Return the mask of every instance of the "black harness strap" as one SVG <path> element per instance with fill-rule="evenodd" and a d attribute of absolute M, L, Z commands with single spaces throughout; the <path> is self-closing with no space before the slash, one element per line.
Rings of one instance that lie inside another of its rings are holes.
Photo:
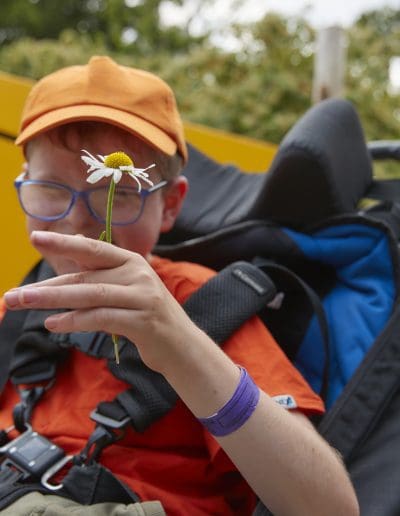
<path fill-rule="evenodd" d="M 311 314 L 316 316 L 324 349 L 325 355 L 325 359 L 322 372 L 322 377 L 321 388 L 319 394 L 325 402 L 327 395 L 329 374 L 330 356 L 329 330 L 323 306 L 319 297 L 315 291 L 295 273 L 286 267 L 269 260 L 257 257 L 253 262 L 270 277 L 278 289 L 280 288 L 284 296 L 288 296 L 295 291 L 300 294 L 301 298 L 299 306 L 303 306 L 303 304 L 309 304 L 311 308 Z M 280 347 L 286 351 L 283 346 Z"/>
<path fill-rule="evenodd" d="M 48 332 L 44 327 L 44 322 L 45 318 L 56 311 L 48 311 L 26 310 L 25 317 L 19 336 L 16 340 L 14 352 L 10 364 L 10 377 L 12 382 L 16 385 L 43 382 L 49 381 L 54 378 L 56 370 L 56 364 L 66 358 L 66 354 L 60 347 L 55 344 L 53 340 L 48 338 Z M 54 272 L 46 262 L 42 261 L 34 270 L 37 272 L 36 281 L 40 281 L 54 276 Z M 23 284 L 28 283 L 33 279 L 32 275 L 28 275 Z"/>
<path fill-rule="evenodd" d="M 210 336 L 219 346 L 250 317 L 256 314 L 262 309 L 275 297 L 276 291 L 269 277 L 257 267 L 247 262 L 235 262 L 216 275 L 192 295 L 184 305 L 185 310 L 192 320 Z M 120 365 L 116 365 L 115 360 L 109 360 L 108 365 L 112 374 L 135 387 L 119 394 L 114 401 L 100 404 L 90 417 L 99 422 L 116 417 L 119 422 L 129 418 L 136 431 L 141 432 L 171 410 L 178 398 L 175 392 L 162 375 L 153 371 L 143 364 L 135 346 L 126 345 L 122 348 Z M 111 349 L 110 343 L 106 349 Z"/>
<path fill-rule="evenodd" d="M 63 487 L 57 494 L 74 500 L 84 505 L 91 505 L 97 503 L 113 502 L 116 503 L 129 504 L 141 501 L 138 495 L 114 476 L 110 470 L 95 462 L 85 466 L 86 467 L 73 466 L 63 480 Z"/>
<path fill-rule="evenodd" d="M 0 348 L 1 352 L 0 367 L 0 393 L 3 389 L 10 375 L 10 365 L 14 352 L 16 342 L 21 333 L 22 328 L 28 312 L 27 310 L 24 310 L 16 312 L 6 311 L 0 327 L 0 341 L 1 345 Z"/>
<path fill-rule="evenodd" d="M 65 357 L 69 347 L 73 345 L 93 356 L 107 359 L 110 370 L 115 376 L 132 385 L 132 388 L 119 394 L 113 402 L 100 404 L 90 415 L 98 423 L 82 452 L 73 458 L 74 465 L 69 471 L 60 486 L 56 486 L 57 493 L 71 498 L 81 503 L 95 503 L 103 501 L 116 501 L 130 503 L 139 499 L 130 489 L 123 485 L 105 468 L 96 462 L 104 448 L 119 439 L 126 425 L 131 423 L 137 431 L 142 431 L 169 411 L 176 404 L 177 395 L 162 375 L 151 370 L 143 363 L 135 346 L 123 340 L 121 348 L 121 364 L 117 366 L 114 359 L 110 337 L 100 334 L 71 334 L 67 336 L 49 336 L 42 323 L 49 312 L 29 311 L 28 313 L 14 312 L 7 313 L 7 320 L 15 321 L 13 337 L 17 337 L 14 356 L 9 352 L 6 356 L 5 379 L 10 368 L 12 381 L 15 385 L 51 381 L 54 377 L 57 363 Z M 267 276 L 249 263 L 243 262 L 233 264 L 206 284 L 200 291 L 198 301 L 191 297 L 185 308 L 191 316 L 219 345 L 251 316 L 263 308 L 275 295 L 275 288 Z M 48 492 L 46 488 L 33 482 L 30 477 L 15 478 L 4 468 L 0 473 L 0 508 L 4 507 L 23 494 L 32 490 Z M 22 401 L 15 411 L 20 431 L 25 430 L 33 408 L 43 391 L 43 387 L 34 386 L 30 389 L 21 391 Z M 42 279 L 53 272 L 43 263 L 37 270 L 37 279 Z M 46 471 L 46 487 L 51 490 L 51 485 Z M 32 431 L 28 429 L 29 438 L 38 439 Z M 69 457 L 62 457 L 61 463 L 65 464 Z M 58 462 L 49 469 L 57 471 Z M 24 330 L 18 337 L 17 328 Z M 35 278 L 31 276 L 27 282 L 34 282 Z M 4 323 L 0 328 L 8 329 Z M 12 499 L 7 495 L 12 492 Z"/>
<path fill-rule="evenodd" d="M 2 344 L 0 347 L 0 391 L 1 393 L 10 375 L 10 364 L 15 351 L 16 344 L 28 314 L 30 310 L 22 310 L 16 312 L 6 311 L 4 316 L 0 325 L 0 343 Z M 24 279 L 23 284 L 33 283 L 38 280 L 40 264 L 37 264 Z"/>
<path fill-rule="evenodd" d="M 184 305 L 185 310 L 193 321 L 211 337 L 217 344 L 221 345 L 235 331 L 252 316 L 258 314 L 267 304 L 273 300 L 276 294 L 276 287 L 267 274 L 262 271 L 258 266 L 244 261 L 237 261 L 226 267 L 193 294 L 189 298 Z"/>
<path fill-rule="evenodd" d="M 400 389 L 400 342 L 399 338 L 400 320 L 400 305 L 397 305 L 396 309 L 384 330 L 366 356 L 362 363 L 344 389 L 341 395 L 333 406 L 323 419 L 319 427 L 319 432 L 335 448 L 339 450 L 346 462 L 350 460 L 352 455 L 368 433 L 372 431 L 375 425 L 380 421 L 381 415 L 391 401 L 394 395 Z"/>

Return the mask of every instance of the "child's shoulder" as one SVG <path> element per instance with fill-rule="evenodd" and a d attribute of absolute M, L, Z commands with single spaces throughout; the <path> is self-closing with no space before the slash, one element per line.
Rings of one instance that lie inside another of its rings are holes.
<path fill-rule="evenodd" d="M 208 280 L 215 275 L 215 271 L 204 266 L 192 262 L 174 261 L 156 256 L 152 256 L 150 263 L 152 267 L 171 293 L 181 302 L 185 300 L 190 294 L 196 290 Z"/>

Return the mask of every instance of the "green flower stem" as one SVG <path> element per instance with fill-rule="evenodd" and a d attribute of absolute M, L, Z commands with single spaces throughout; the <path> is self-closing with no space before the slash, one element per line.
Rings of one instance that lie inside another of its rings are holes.
<path fill-rule="evenodd" d="M 112 177 L 108 193 L 107 205 L 106 222 L 106 241 L 110 243 L 112 242 L 112 211 L 115 188 L 116 184 L 113 177 Z"/>
<path fill-rule="evenodd" d="M 112 242 L 112 212 L 113 202 L 116 184 L 112 176 L 108 193 L 107 205 L 106 220 L 105 240 L 110 243 Z M 114 350 L 115 358 L 117 365 L 120 362 L 119 357 L 118 336 L 113 334 L 112 339 L 114 346 Z M 104 238 L 104 232 L 99 236 L 102 241 Z"/>

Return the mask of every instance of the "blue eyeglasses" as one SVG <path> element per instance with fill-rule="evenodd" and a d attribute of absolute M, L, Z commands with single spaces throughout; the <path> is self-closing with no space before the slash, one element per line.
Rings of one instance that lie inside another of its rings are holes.
<path fill-rule="evenodd" d="M 77 191 L 65 185 L 50 181 L 28 180 L 24 179 L 26 172 L 24 172 L 13 182 L 17 191 L 20 204 L 25 213 L 33 218 L 45 221 L 54 221 L 62 219 L 68 215 L 79 197 L 83 199 L 89 212 L 97 221 L 105 223 L 108 197 L 108 186 L 102 186 L 81 191 Z M 141 188 L 140 193 L 137 188 L 117 185 L 115 190 L 112 214 L 112 224 L 121 226 L 135 223 L 142 215 L 145 203 L 148 196 L 166 186 L 169 182 L 164 180 L 148 189 Z"/>

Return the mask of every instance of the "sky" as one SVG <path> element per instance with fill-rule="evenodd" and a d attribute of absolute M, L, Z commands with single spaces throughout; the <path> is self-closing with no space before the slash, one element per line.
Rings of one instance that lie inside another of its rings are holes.
<path fill-rule="evenodd" d="M 274 11 L 287 16 L 303 16 L 316 30 L 334 25 L 338 25 L 345 28 L 353 24 L 361 14 L 368 11 L 385 7 L 400 9 L 400 0 L 216 0 L 210 4 L 201 0 L 186 1 L 184 7 L 179 7 L 171 1 L 167 0 L 161 6 L 161 18 L 166 25 L 178 25 L 193 16 L 190 28 L 193 35 L 201 34 L 211 29 L 213 33 L 211 39 L 215 45 L 230 51 L 236 51 L 240 49 L 240 43 L 230 32 L 229 27 L 234 23 L 245 23 L 259 20 L 268 12 Z M 194 17 L 196 6 L 199 10 L 198 14 Z"/>
<path fill-rule="evenodd" d="M 385 6 L 389 6 L 393 8 L 400 8 L 400 0 L 263 0 L 243 0 L 242 15 L 254 19 L 258 18 L 267 12 L 273 10 L 288 15 L 302 15 L 316 28 L 321 28 L 332 25 L 338 24 L 345 27 L 351 25 L 357 18 L 360 14 L 369 10 L 379 9 Z M 228 0 L 217 0 L 226 3 L 232 3 Z"/>
<path fill-rule="evenodd" d="M 387 6 L 400 9 L 400 0 L 215 0 L 211 5 L 201 11 L 202 16 L 198 20 L 198 24 L 194 23 L 193 30 L 201 32 L 204 26 L 216 28 L 222 28 L 236 22 L 249 22 L 258 20 L 271 10 L 290 16 L 301 15 L 313 26 L 317 29 L 333 25 L 349 26 L 357 19 L 360 14 L 369 10 L 378 9 Z M 163 17 L 167 23 L 173 23 L 177 24 L 191 14 L 191 6 L 198 4 L 198 0 L 191 2 L 186 2 L 186 8 L 184 9 L 178 7 L 171 2 L 165 2 L 162 11 Z"/>

